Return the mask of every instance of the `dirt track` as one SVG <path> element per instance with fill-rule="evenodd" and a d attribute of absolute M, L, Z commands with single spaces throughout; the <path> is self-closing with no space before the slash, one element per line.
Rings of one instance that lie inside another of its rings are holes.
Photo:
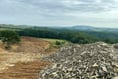
<path fill-rule="evenodd" d="M 40 58 L 42 54 L 47 53 L 45 50 L 49 48 L 50 44 L 49 42 L 35 38 L 27 37 L 22 37 L 22 39 L 21 44 L 12 46 L 12 50 L 8 51 L 4 50 L 3 46 L 0 42 L 0 79 L 37 79 L 38 74 L 41 69 L 50 64 L 52 63 L 45 61 L 41 61 Z"/>

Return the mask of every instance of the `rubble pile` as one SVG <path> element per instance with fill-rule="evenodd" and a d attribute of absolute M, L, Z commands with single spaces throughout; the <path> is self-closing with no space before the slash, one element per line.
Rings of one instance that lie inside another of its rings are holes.
<path fill-rule="evenodd" d="M 43 58 L 45 59 L 55 63 L 53 65 L 46 68 L 40 72 L 40 78 L 38 79 L 113 79 L 118 78 L 118 52 L 117 45 L 102 43 L 104 42 L 99 42 L 95 43 L 82 45 L 72 44 L 73 45 L 66 46 L 60 49 L 59 51 L 52 55 L 48 57 Z"/>

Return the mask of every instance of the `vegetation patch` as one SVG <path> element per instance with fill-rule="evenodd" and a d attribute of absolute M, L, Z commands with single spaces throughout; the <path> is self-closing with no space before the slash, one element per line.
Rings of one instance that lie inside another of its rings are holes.
<path fill-rule="evenodd" d="M 1 40 L 4 44 L 6 49 L 10 49 L 12 44 L 15 44 L 20 42 L 20 37 L 15 31 L 7 30 L 2 30 L 4 31 L 0 31 L 0 38 Z"/>
<path fill-rule="evenodd" d="M 49 47 L 59 48 L 64 46 L 70 43 L 71 42 L 65 41 L 67 40 L 54 39 L 42 38 L 42 39 L 51 43 L 51 46 Z"/>

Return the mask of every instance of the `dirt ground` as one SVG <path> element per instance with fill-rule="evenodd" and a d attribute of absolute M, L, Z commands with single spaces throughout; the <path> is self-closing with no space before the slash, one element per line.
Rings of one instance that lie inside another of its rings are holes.
<path fill-rule="evenodd" d="M 47 61 L 44 61 L 40 60 L 40 57 L 46 54 L 47 56 L 48 52 L 47 49 L 50 48 L 50 42 L 35 38 L 27 37 L 22 37 L 21 43 L 18 45 L 13 45 L 11 50 L 8 51 L 4 49 L 3 45 L 0 41 L 0 79 L 37 79 L 38 74 L 40 71 L 42 69 L 48 65 L 52 64 L 51 63 Z M 48 51 L 50 52 L 48 53 L 53 52 L 57 49 L 52 49 Z"/>

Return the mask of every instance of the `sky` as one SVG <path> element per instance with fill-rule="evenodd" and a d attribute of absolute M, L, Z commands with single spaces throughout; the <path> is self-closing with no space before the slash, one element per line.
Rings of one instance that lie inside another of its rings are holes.
<path fill-rule="evenodd" d="M 111 27 L 118 28 L 118 0 L 0 0 L 0 24 L 8 24 L 25 25 L 30 25 L 47 26 L 66 26 L 83 25 L 87 25 L 99 27 Z"/>

